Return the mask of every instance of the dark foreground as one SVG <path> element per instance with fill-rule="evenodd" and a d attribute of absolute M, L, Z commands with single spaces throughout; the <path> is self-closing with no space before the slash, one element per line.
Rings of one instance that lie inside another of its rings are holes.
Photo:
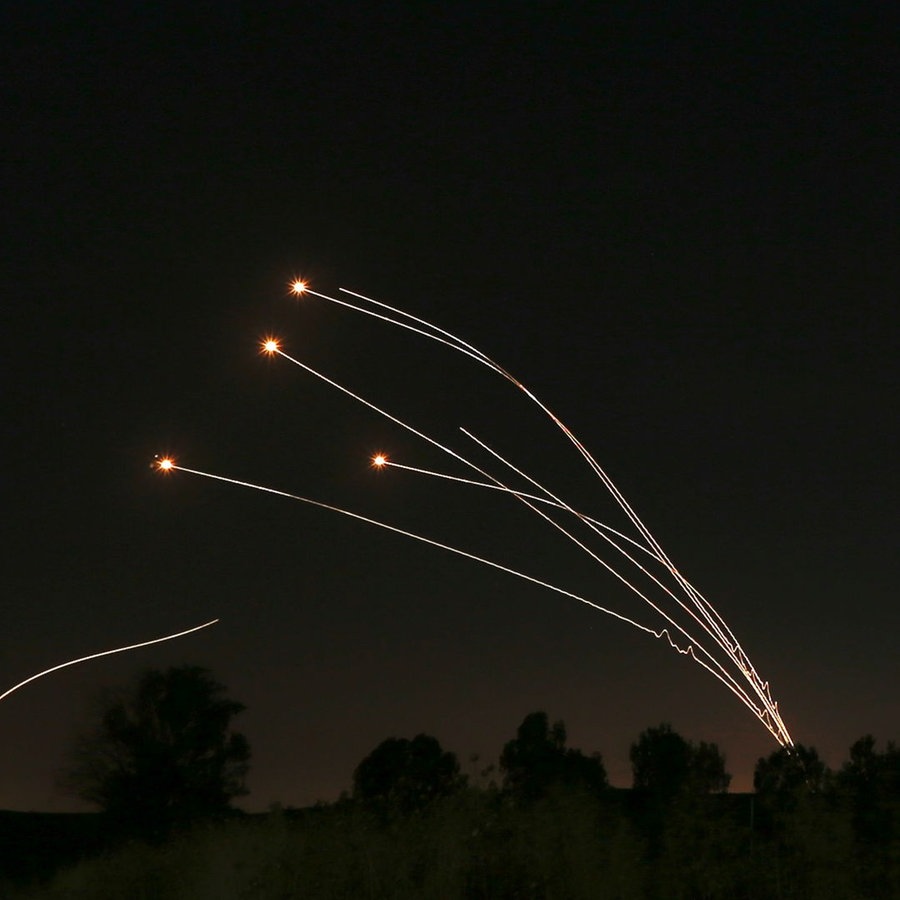
<path fill-rule="evenodd" d="M 641 898 L 760 898 L 900 898 L 900 836 L 893 831 L 898 812 L 889 804 L 870 821 L 838 797 L 806 796 L 776 807 L 748 794 L 685 798 L 665 803 L 630 791 L 608 790 L 600 798 L 572 787 L 562 787 L 527 805 L 495 791 L 470 788 L 432 803 L 427 809 L 404 816 L 347 802 L 319 808 L 282 811 L 198 825 L 150 842 L 117 835 L 99 815 L 67 816 L 0 812 L 0 897 L 21 900 L 29 898 L 193 898 L 441 898 Z"/>

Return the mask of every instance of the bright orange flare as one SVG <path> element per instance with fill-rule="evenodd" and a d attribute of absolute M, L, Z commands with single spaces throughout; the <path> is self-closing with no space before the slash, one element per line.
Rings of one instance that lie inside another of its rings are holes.
<path fill-rule="evenodd" d="M 170 457 L 165 457 L 157 460 L 157 469 L 163 471 L 171 471 L 174 467 L 174 462 Z"/>
<path fill-rule="evenodd" d="M 261 345 L 262 352 L 272 355 L 279 351 L 280 347 L 278 340 L 271 338 L 266 338 Z"/>
<path fill-rule="evenodd" d="M 293 294 L 298 295 L 302 295 L 307 289 L 307 283 L 303 280 L 298 278 L 294 280 L 291 284 L 291 290 Z"/>
<path fill-rule="evenodd" d="M 373 467 L 378 468 L 383 468 L 387 463 L 387 457 L 383 454 L 380 453 L 375 455 L 372 459 L 372 463 Z"/>

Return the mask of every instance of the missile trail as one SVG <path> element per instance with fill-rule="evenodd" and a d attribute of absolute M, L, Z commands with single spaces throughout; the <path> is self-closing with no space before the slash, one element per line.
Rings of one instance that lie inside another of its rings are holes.
<path fill-rule="evenodd" d="M 748 702 L 749 698 L 744 695 L 744 690 L 716 657 L 694 636 L 656 604 L 644 592 L 567 530 L 535 506 L 523 495 L 510 491 L 509 493 L 575 544 L 628 588 L 688 641 L 692 649 L 692 658 L 697 659 L 696 652 L 701 652 L 713 668 L 717 677 Z M 370 409 L 463 463 L 489 479 L 499 487 L 505 487 L 500 481 L 456 452 L 315 369 L 282 351 L 275 340 L 268 340 L 263 345 L 264 352 L 280 356 Z M 746 673 L 731 648 L 677 597 L 607 535 L 594 528 L 596 532 L 660 587 L 703 628 L 746 677 Z M 535 481 L 517 469 L 464 429 L 465 434 L 548 495 L 550 499 L 575 516 L 579 515 Z M 764 706 L 768 706 L 768 698 L 761 694 L 752 677 L 749 682 Z"/>
<path fill-rule="evenodd" d="M 353 291 L 342 288 L 340 292 L 361 302 L 353 302 L 313 291 L 305 283 L 296 282 L 293 290 L 296 295 L 308 294 L 382 321 L 447 346 L 494 371 L 518 389 L 551 420 L 587 463 L 631 522 L 645 543 L 640 543 L 620 533 L 616 533 L 665 567 L 674 579 L 693 609 L 675 595 L 610 537 L 611 529 L 580 513 L 553 495 L 537 482 L 513 466 L 468 432 L 468 436 L 543 493 L 543 497 L 513 490 L 457 453 L 431 439 L 292 358 L 287 358 L 447 453 L 476 471 L 493 483 L 494 489 L 505 490 L 566 535 L 619 578 L 683 633 L 688 634 L 624 578 L 562 527 L 533 504 L 537 503 L 554 505 L 577 517 L 657 584 L 689 615 L 704 629 L 744 677 L 763 705 L 764 711 L 755 710 L 762 722 L 783 745 L 792 746 L 793 742 L 773 700 L 769 686 L 755 670 L 742 646 L 716 609 L 678 570 L 649 530 L 608 475 L 572 431 L 535 395 L 519 380 L 483 352 L 450 332 L 400 309 Z M 691 656 L 695 643 L 699 650 L 703 646 L 692 641 Z"/>
<path fill-rule="evenodd" d="M 768 721 L 769 711 L 758 709 L 742 689 L 731 681 L 728 673 L 722 674 L 704 660 L 697 657 L 693 643 L 683 647 L 674 640 L 667 628 L 656 630 L 564 588 L 513 568 L 462 549 L 343 508 L 317 500 L 266 486 L 175 464 L 173 460 L 166 458 L 156 463 L 159 470 L 167 472 L 178 471 L 286 498 L 345 516 L 471 560 L 486 566 L 506 573 L 580 602 L 658 639 L 665 638 L 670 647 L 682 655 L 688 656 L 715 677 L 752 711 L 778 741 L 780 736 Z"/>
<path fill-rule="evenodd" d="M 51 673 L 61 669 L 105 656 L 124 652 L 179 638 L 206 628 L 218 622 L 218 617 L 205 623 L 177 633 L 130 645 L 91 654 L 59 664 L 32 675 L 0 694 L 0 701 L 27 684 Z M 173 468 L 170 466 L 159 466 L 163 469 Z"/>

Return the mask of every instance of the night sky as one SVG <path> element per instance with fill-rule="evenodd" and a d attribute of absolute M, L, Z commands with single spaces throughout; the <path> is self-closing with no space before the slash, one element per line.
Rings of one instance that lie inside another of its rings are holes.
<path fill-rule="evenodd" d="M 299 4 L 292 14 L 264 15 L 254 3 L 3 5 L 2 273 L 2 511 L 0 691 L 48 665 L 221 618 L 217 626 L 177 641 L 72 667 L 32 683 L 0 703 L 0 809 L 83 809 L 55 787 L 56 773 L 99 688 L 123 684 L 147 666 L 206 665 L 248 709 L 236 722 L 254 749 L 245 809 L 333 800 L 350 785 L 354 766 L 383 739 L 430 732 L 472 772 L 494 760 L 529 711 L 567 722 L 570 746 L 602 753 L 614 785 L 629 785 L 628 746 L 644 728 L 668 721 L 687 738 L 719 743 L 738 790 L 750 787 L 755 760 L 778 747 L 754 716 L 706 672 L 665 645 L 582 604 L 457 557 L 303 504 L 150 467 L 155 453 L 173 453 L 181 464 L 341 505 L 519 568 L 630 615 L 639 609 L 624 587 L 506 497 L 367 464 L 378 449 L 406 464 L 466 475 L 453 461 L 282 360 L 260 357 L 258 339 L 275 332 L 289 352 L 482 463 L 487 458 L 456 431 L 463 424 L 583 510 L 621 527 L 608 496 L 564 438 L 509 385 L 448 350 L 315 298 L 291 299 L 287 282 L 301 274 L 326 295 L 348 287 L 418 314 L 481 348 L 529 386 L 591 449 L 679 568 L 717 606 L 772 689 L 792 736 L 838 766 L 857 737 L 900 738 L 897 575 L 900 115 L 896 35 L 880 4 L 824 4 L 801 13 L 662 4 L 407 5 Z"/>

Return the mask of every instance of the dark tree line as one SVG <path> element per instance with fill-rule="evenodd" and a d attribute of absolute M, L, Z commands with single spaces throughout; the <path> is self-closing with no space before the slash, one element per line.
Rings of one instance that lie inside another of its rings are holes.
<path fill-rule="evenodd" d="M 565 724 L 540 711 L 527 715 L 500 751 L 496 782 L 470 785 L 455 755 L 428 734 L 382 740 L 355 768 L 351 795 L 333 804 L 287 813 L 309 848 L 324 840 L 326 857 L 303 855 L 278 863 L 306 889 L 313 870 L 318 883 L 348 883 L 344 895 L 407 896 L 431 896 L 500 897 L 780 898 L 785 897 L 888 898 L 900 896 L 900 750 L 891 742 L 882 750 L 870 735 L 855 742 L 842 768 L 832 772 L 811 746 L 780 749 L 757 761 L 753 795 L 729 795 L 725 757 L 714 743 L 688 741 L 666 723 L 644 730 L 629 747 L 633 781 L 630 790 L 611 788 L 601 756 L 569 747 Z M 224 817 L 243 790 L 250 754 L 247 740 L 230 726 L 242 709 L 204 669 L 184 667 L 145 674 L 131 692 L 114 696 L 104 706 L 93 729 L 80 740 L 67 783 L 106 812 L 121 833 L 161 839 L 175 826 Z"/>
<path fill-rule="evenodd" d="M 80 736 L 64 779 L 67 786 L 123 825 L 164 831 L 169 825 L 227 813 L 233 799 L 244 793 L 251 749 L 245 737 L 231 729 L 232 721 L 245 707 L 226 696 L 226 690 L 203 668 L 186 666 L 144 673 L 130 692 L 121 692 L 108 698 L 92 728 Z M 456 755 L 443 749 L 436 738 L 421 733 L 411 739 L 389 738 L 377 746 L 356 768 L 353 778 L 353 798 L 370 806 L 407 814 L 466 787 Z M 589 755 L 568 746 L 564 722 L 550 722 L 545 711 L 528 714 L 499 756 L 504 792 L 522 801 L 535 801 L 555 785 L 578 786 L 599 797 L 609 786 L 601 754 Z M 666 796 L 685 791 L 724 791 L 729 784 L 724 758 L 714 744 L 691 744 L 665 724 L 644 732 L 631 749 L 635 789 Z"/>

